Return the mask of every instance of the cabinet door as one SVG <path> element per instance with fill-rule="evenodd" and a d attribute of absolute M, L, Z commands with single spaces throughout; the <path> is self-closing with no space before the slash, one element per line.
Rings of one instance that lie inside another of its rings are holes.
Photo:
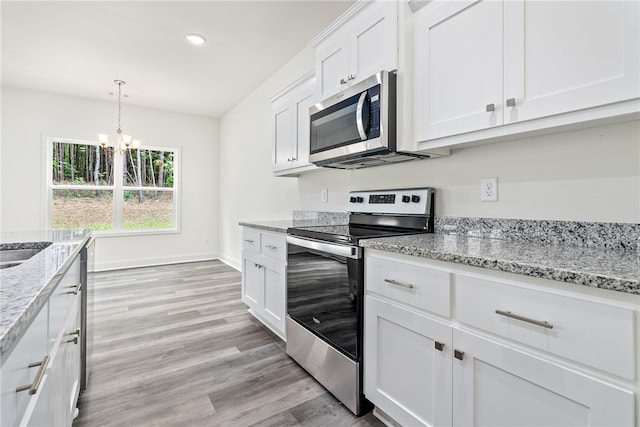
<path fill-rule="evenodd" d="M 319 102 L 342 90 L 347 84 L 349 64 L 348 41 L 346 34 L 338 33 L 324 41 L 316 49 L 316 94 Z"/>
<path fill-rule="evenodd" d="M 505 107 L 504 121 L 508 123 L 582 109 L 640 97 L 640 60 L 639 5 L 638 1 L 542 1 L 520 0 L 504 2 L 505 42 L 505 58 L 504 99 L 515 98 L 515 107 Z"/>
<path fill-rule="evenodd" d="M 70 314 L 69 319 L 62 342 L 64 354 L 64 370 L 65 374 L 64 383 L 64 387 L 63 405 L 65 413 L 69 420 L 69 424 L 72 424 L 80 389 L 80 384 L 81 366 L 80 343 L 81 339 L 80 335 L 85 332 L 80 329 L 80 297 L 78 296 L 74 309 Z"/>
<path fill-rule="evenodd" d="M 349 25 L 349 66 L 348 79 L 350 84 L 357 83 L 382 70 L 391 71 L 398 68 L 398 36 L 397 11 L 398 3 L 394 1 L 380 1 L 369 4 Z"/>
<path fill-rule="evenodd" d="M 1 368 L 1 395 L 0 426 L 15 426 L 23 419 L 28 418 L 38 400 L 46 378 L 42 380 L 36 394 L 31 396 L 28 389 L 16 393 L 16 388 L 34 383 L 41 366 L 28 366 L 42 361 L 47 355 L 47 337 L 48 305 L 46 303 L 3 364 Z"/>
<path fill-rule="evenodd" d="M 453 358 L 453 426 L 481 425 L 486 426 L 573 426 L 634 425 L 634 396 L 632 392 L 616 387 L 545 360 L 534 357 L 463 331 L 453 330 L 454 349 L 464 352 L 461 360 Z"/>
<path fill-rule="evenodd" d="M 286 278 L 285 265 L 274 261 L 264 262 L 264 305 L 261 313 L 265 318 L 269 322 L 284 336 L 285 332 L 286 304 Z"/>
<path fill-rule="evenodd" d="M 365 302 L 365 341 L 364 364 L 364 385 L 366 397 L 382 410 L 402 425 L 420 426 L 451 425 L 451 327 L 408 310 L 367 295 Z M 436 348 L 437 343 L 444 344 L 441 350 Z"/>
<path fill-rule="evenodd" d="M 295 129 L 295 112 L 289 97 L 279 102 L 273 104 L 274 147 L 274 170 L 281 170 L 291 167 L 291 162 L 296 150 Z"/>
<path fill-rule="evenodd" d="M 292 162 L 293 167 L 303 166 L 309 164 L 310 124 L 309 113 L 309 109 L 315 102 L 315 79 L 309 79 L 300 86 L 296 93 L 295 106 L 296 115 L 295 128 L 295 143 L 294 150 L 292 155 L 294 159 Z"/>
<path fill-rule="evenodd" d="M 418 142 L 491 127 L 502 124 L 503 44 L 503 11 L 501 2 L 488 0 L 445 2 L 421 9 L 414 17 L 415 56 L 414 95 L 414 116 L 415 136 Z"/>
<path fill-rule="evenodd" d="M 242 289 L 243 287 L 242 298 L 243 302 L 253 309 L 258 309 L 263 306 L 264 296 L 264 274 L 260 255 L 249 252 L 243 252 L 242 279 Z"/>

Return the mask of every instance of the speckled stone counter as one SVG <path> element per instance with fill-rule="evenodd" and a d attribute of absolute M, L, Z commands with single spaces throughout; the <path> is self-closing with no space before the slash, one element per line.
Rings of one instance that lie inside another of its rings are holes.
<path fill-rule="evenodd" d="M 255 221 L 247 221 L 239 222 L 239 225 L 273 232 L 286 233 L 288 228 L 299 227 L 327 225 L 344 224 L 348 224 L 348 213 L 336 212 L 293 211 L 293 219 L 287 220 Z"/>
<path fill-rule="evenodd" d="M 91 230 L 60 230 L 54 231 L 0 233 L 0 250 L 37 248 L 46 247 L 29 259 L 14 267 L 0 269 L 0 360 L 4 361 L 17 341 L 23 334 L 48 299 L 60 280 L 82 248 L 88 241 L 91 235 Z"/>
<path fill-rule="evenodd" d="M 640 258 L 637 250 L 625 250 L 596 247 L 587 247 L 507 240 L 438 233 L 362 240 L 359 245 L 368 248 L 450 262 L 588 286 L 640 295 Z"/>

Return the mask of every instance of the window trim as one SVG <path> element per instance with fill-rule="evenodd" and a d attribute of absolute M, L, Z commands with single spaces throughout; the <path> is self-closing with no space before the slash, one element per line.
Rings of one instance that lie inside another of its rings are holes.
<path fill-rule="evenodd" d="M 143 149 L 158 151 L 168 151 L 174 153 L 173 164 L 173 187 L 150 187 L 124 186 L 122 169 L 123 167 L 122 156 L 116 149 L 114 153 L 114 178 L 113 185 L 106 186 L 86 185 L 54 185 L 51 171 L 53 167 L 53 142 L 59 142 L 83 145 L 99 145 L 97 139 L 89 140 L 82 138 L 59 137 L 43 136 L 43 143 L 45 144 L 44 157 L 42 164 L 44 173 L 44 205 L 41 222 L 45 229 L 53 229 L 52 205 L 53 201 L 53 189 L 106 190 L 113 190 L 113 221 L 111 230 L 92 230 L 93 235 L 115 237 L 138 235 L 176 234 L 181 232 L 181 178 L 180 174 L 181 168 L 181 147 L 166 147 L 145 145 Z M 123 228 L 124 220 L 124 191 L 132 190 L 136 191 L 140 190 L 147 191 L 167 191 L 173 193 L 173 212 L 174 223 L 172 228 L 143 229 L 127 229 Z"/>

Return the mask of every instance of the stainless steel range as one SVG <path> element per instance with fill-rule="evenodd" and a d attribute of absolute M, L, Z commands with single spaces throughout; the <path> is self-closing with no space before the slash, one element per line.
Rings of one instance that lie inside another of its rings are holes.
<path fill-rule="evenodd" d="M 362 393 L 363 327 L 364 278 L 363 273 L 363 249 L 357 245 L 360 239 L 428 232 L 433 232 L 435 190 L 431 188 L 414 188 L 409 189 L 351 192 L 348 203 L 350 215 L 348 224 L 328 226 L 298 227 L 289 229 L 287 239 L 288 262 L 287 267 L 287 353 L 311 374 L 356 415 L 367 412 L 371 406 Z"/>

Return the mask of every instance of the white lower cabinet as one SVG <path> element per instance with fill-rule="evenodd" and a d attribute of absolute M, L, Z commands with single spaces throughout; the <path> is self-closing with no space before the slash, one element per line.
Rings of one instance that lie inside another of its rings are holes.
<path fill-rule="evenodd" d="M 280 337 L 285 340 L 286 296 L 286 235 L 279 233 L 273 233 L 259 232 L 254 229 L 245 229 L 243 233 L 242 276 L 242 301 L 249 306 L 251 313 Z"/>
<path fill-rule="evenodd" d="M 365 376 L 364 380 L 365 396 L 396 421 L 405 426 L 420 425 L 450 425 L 452 417 L 451 408 L 451 326 L 371 296 L 367 296 L 365 300 L 366 309 L 365 322 Z"/>
<path fill-rule="evenodd" d="M 80 346 L 81 285 L 80 263 L 76 261 L 69 268 L 50 297 L 2 365 L 0 374 L 2 394 L 1 400 L 0 423 L 1 427 L 22 426 L 45 427 L 68 427 L 72 425 L 80 388 L 81 359 Z"/>
<path fill-rule="evenodd" d="M 453 362 L 453 426 L 515 426 L 519 425 L 542 426 L 634 426 L 634 393 L 617 387 L 548 360 L 532 356 L 520 350 L 482 338 L 471 333 L 454 328 L 453 333 L 453 345 L 458 352 Z"/>
<path fill-rule="evenodd" d="M 365 261 L 365 320 L 364 381 L 365 395 L 382 413 L 403 426 L 638 426 L 636 401 L 640 386 L 635 367 L 639 365 L 637 332 L 640 307 L 637 296 L 621 294 L 607 298 L 607 290 L 598 296 L 584 295 L 577 290 L 556 292 L 553 282 L 532 278 L 520 281 L 505 273 L 504 280 L 498 271 L 485 273 L 483 269 L 366 249 Z M 434 292 L 435 300 L 429 300 L 429 291 Z M 605 326 L 610 330 L 608 335 L 602 331 Z M 450 283 L 449 293 L 443 293 Z M 451 294 L 451 300 L 441 297 Z M 389 283 L 389 290 L 381 284 Z"/>

